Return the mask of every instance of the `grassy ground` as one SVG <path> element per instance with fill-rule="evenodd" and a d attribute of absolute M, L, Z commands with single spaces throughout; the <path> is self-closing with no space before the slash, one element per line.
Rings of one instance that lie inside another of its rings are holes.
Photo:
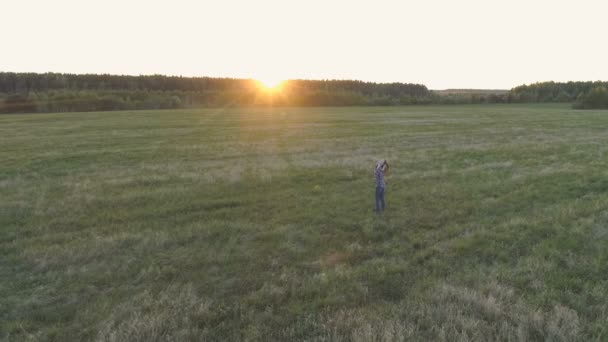
<path fill-rule="evenodd" d="M 356 341 L 433 340 L 608 340 L 608 111 L 574 111 L 565 106 L 426 106 L 422 107 L 192 110 L 0 116 L 0 339 L 12 341 L 29 340 L 163 341 L 168 340 L 349 340 Z M 373 188 L 372 168 L 376 158 L 388 158 L 392 171 L 387 190 L 388 211 L 382 216 L 372 214 Z"/>

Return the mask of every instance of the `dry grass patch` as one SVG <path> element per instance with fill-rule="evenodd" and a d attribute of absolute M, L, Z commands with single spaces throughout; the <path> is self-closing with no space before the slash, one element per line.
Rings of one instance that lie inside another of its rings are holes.
<path fill-rule="evenodd" d="M 373 311 L 368 309 L 354 310 L 342 310 L 327 318 L 323 340 L 342 341 L 502 341 L 526 341 L 537 340 L 560 341 L 576 341 L 580 339 L 580 322 L 577 312 L 561 304 L 557 304 L 549 310 L 532 307 L 524 302 L 513 289 L 503 286 L 496 282 L 490 282 L 481 289 L 477 289 L 443 284 L 432 289 L 426 297 L 405 301 L 397 305 L 388 305 Z"/>
<path fill-rule="evenodd" d="M 158 293 L 153 293 L 147 290 L 135 296 L 131 299 L 115 308 L 100 326 L 95 341 L 104 342 L 133 341 L 149 342 L 160 341 L 203 341 L 211 338 L 206 327 L 206 316 L 210 314 L 212 306 L 209 300 L 199 297 L 191 284 L 184 285 L 173 285 Z"/>

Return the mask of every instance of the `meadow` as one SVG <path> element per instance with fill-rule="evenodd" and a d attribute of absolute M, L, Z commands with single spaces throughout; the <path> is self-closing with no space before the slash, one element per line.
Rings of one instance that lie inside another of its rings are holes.
<path fill-rule="evenodd" d="M 608 111 L 575 111 L 568 104 L 309 108 L 256 108 L 6 115 L 0 117 L 0 341 L 485 341 L 546 341 L 608 340 L 608 154 Z M 379 158 L 387 158 L 392 168 L 386 191 L 387 209 L 383 215 L 373 214 L 373 164 Z"/>

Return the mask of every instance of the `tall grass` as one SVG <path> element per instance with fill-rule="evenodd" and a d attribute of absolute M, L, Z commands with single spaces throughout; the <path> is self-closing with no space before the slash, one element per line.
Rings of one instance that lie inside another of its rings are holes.
<path fill-rule="evenodd" d="M 0 118 L 0 340 L 180 341 L 185 340 L 318 340 L 323 341 L 486 340 L 605 340 L 608 336 L 608 178 L 606 158 L 608 111 L 571 111 L 566 105 L 273 109 L 244 109 L 14 115 Z M 388 158 L 392 173 L 388 180 L 386 214 L 374 216 L 372 167 L 376 158 Z"/>

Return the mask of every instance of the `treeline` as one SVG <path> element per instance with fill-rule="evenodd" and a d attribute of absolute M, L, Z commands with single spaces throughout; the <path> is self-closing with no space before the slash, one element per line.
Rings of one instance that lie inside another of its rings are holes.
<path fill-rule="evenodd" d="M 586 94 L 590 93 L 592 89 L 602 87 L 608 87 L 608 82 L 595 81 L 597 82 L 543 82 L 519 86 L 512 89 L 510 93 L 514 102 L 574 102 L 583 98 Z"/>
<path fill-rule="evenodd" d="M 448 90 L 435 92 L 439 97 L 432 100 L 433 103 L 448 104 L 502 103 L 573 103 L 573 108 L 578 109 L 608 109 L 608 82 L 603 82 L 599 81 L 593 82 L 555 82 L 551 81 L 519 86 L 507 91 L 462 90 Z"/>
<path fill-rule="evenodd" d="M 98 111 L 111 110 L 189 108 L 198 107 L 242 106 L 325 106 L 376 105 L 419 104 L 430 103 L 432 94 L 424 85 L 399 83 L 378 83 L 342 80 L 288 80 L 279 89 L 272 91 L 265 88 L 257 81 L 249 79 L 161 76 L 80 75 L 51 73 L 42 74 L 32 73 L 0 73 L 0 112 L 8 113 L 31 112 Z"/>
<path fill-rule="evenodd" d="M 608 109 L 608 88 L 604 86 L 599 86 L 592 89 L 587 93 L 582 93 L 578 96 L 576 101 L 573 105 L 573 108 L 578 109 Z"/>
<path fill-rule="evenodd" d="M 425 85 L 401 83 L 379 83 L 345 80 L 288 80 L 275 90 L 268 90 L 257 81 L 249 79 L 198 77 L 186 77 L 155 75 L 144 76 L 44 73 L 20 73 L 0 72 L 0 113 L 53 112 L 96 111 L 143 109 L 162 109 L 235 106 L 354 106 L 377 105 L 515 103 L 544 102 L 572 102 L 574 108 L 588 109 L 595 108 L 608 108 L 608 82 L 545 82 L 519 86 L 508 91 L 494 90 L 454 89 L 439 91 L 429 91 Z"/>
<path fill-rule="evenodd" d="M 514 102 L 566 102 L 573 103 L 573 108 L 578 109 L 608 109 L 608 82 L 597 81 L 593 82 L 543 82 L 519 86 L 512 89 L 510 94 Z"/>
<path fill-rule="evenodd" d="M 144 75 L 138 76 L 99 74 L 25 73 L 0 72 L 0 93 L 15 94 L 20 94 L 32 92 L 44 92 L 52 90 L 90 90 L 103 91 L 120 90 L 139 91 L 143 90 L 158 91 L 192 91 L 197 92 L 213 90 L 218 91 L 243 91 L 250 90 L 253 85 L 252 80 L 225 78 L 197 77 L 166 76 L 162 75 Z"/>

